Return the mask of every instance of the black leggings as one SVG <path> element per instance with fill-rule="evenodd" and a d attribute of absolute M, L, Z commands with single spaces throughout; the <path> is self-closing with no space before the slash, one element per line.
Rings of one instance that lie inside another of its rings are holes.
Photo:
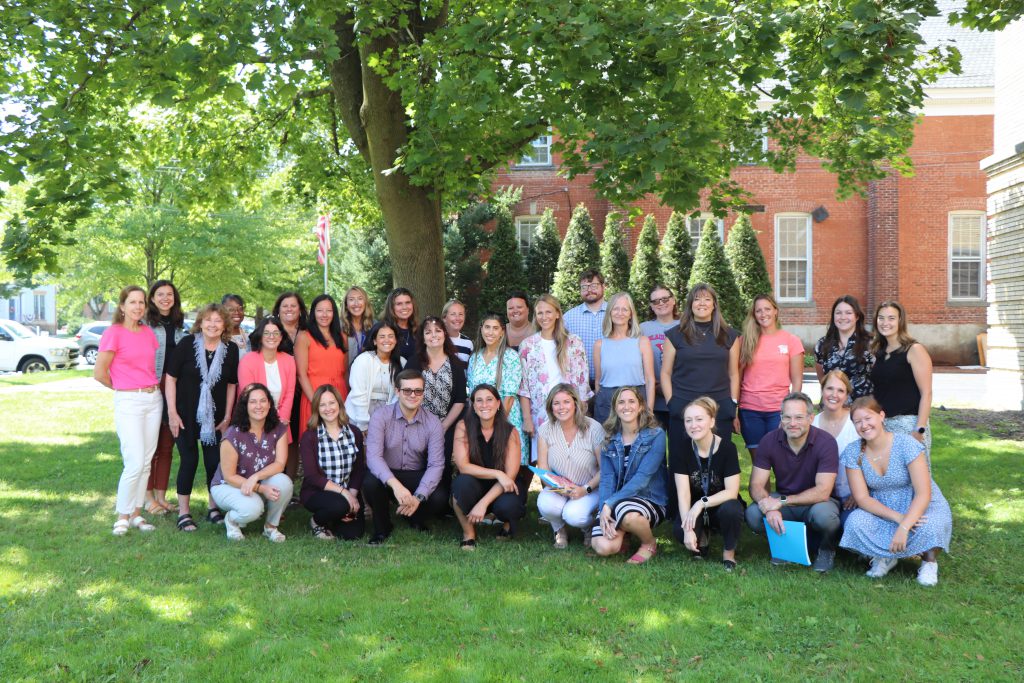
<path fill-rule="evenodd" d="M 180 462 L 177 474 L 176 485 L 178 495 L 191 495 L 198 466 L 199 456 L 201 447 L 204 466 L 206 474 L 206 487 L 208 491 L 220 462 L 220 436 L 218 432 L 218 444 L 214 445 L 202 444 L 194 438 L 189 438 L 182 434 L 175 440 L 179 453 Z M 210 503 L 212 507 L 216 507 L 211 498 Z"/>
<path fill-rule="evenodd" d="M 462 512 L 466 514 L 483 498 L 496 482 L 492 480 L 479 479 L 465 474 L 458 474 L 452 484 L 452 497 Z M 503 492 L 492 502 L 489 508 L 500 521 L 510 523 L 510 532 L 515 533 L 516 522 L 525 516 L 525 507 L 517 494 Z"/>
<path fill-rule="evenodd" d="M 337 537 L 347 540 L 354 540 L 359 538 L 364 534 L 365 528 L 364 508 L 361 506 L 354 520 L 343 520 L 350 513 L 350 506 L 347 499 L 342 494 L 331 491 L 317 491 L 305 502 L 305 506 L 313 515 L 313 519 L 317 525 L 327 528 Z"/>
<path fill-rule="evenodd" d="M 707 509 L 711 530 L 718 530 L 723 535 L 723 549 L 727 551 L 736 549 L 745 511 L 739 500 L 730 500 L 720 505 Z M 673 525 L 673 534 L 680 543 L 684 543 L 684 531 L 682 527 L 682 519 L 676 518 Z M 700 514 L 697 519 L 695 525 L 695 531 L 699 542 L 704 530 L 704 515 Z"/>

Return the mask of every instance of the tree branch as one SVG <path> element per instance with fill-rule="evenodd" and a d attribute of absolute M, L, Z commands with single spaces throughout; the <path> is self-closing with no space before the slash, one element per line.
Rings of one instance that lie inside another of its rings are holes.
<path fill-rule="evenodd" d="M 333 29 L 337 38 L 337 43 L 340 50 L 340 56 L 328 66 L 334 95 L 334 100 L 342 121 L 360 154 L 366 159 L 370 159 L 368 142 L 366 132 L 360 116 L 360 111 L 363 101 L 363 88 L 360 58 L 353 27 L 354 17 L 350 12 L 338 17 Z"/>
<path fill-rule="evenodd" d="M 292 56 L 284 58 L 279 58 L 270 56 L 262 55 L 246 61 L 245 63 L 278 64 L 323 59 L 324 53 L 318 49 L 310 49 L 305 52 Z"/>

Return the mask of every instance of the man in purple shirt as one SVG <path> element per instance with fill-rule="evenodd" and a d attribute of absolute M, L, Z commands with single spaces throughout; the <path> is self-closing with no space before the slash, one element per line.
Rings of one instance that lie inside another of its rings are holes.
<path fill-rule="evenodd" d="M 747 508 L 746 521 L 755 534 L 763 532 L 766 521 L 778 533 L 784 533 L 783 520 L 804 522 L 822 537 L 819 550 L 813 566 L 816 572 L 828 572 L 834 564 L 835 546 L 840 529 L 840 505 L 831 495 L 839 465 L 837 441 L 827 432 L 812 426 L 813 403 L 806 394 L 795 392 L 786 396 L 782 403 L 781 427 L 765 435 L 760 441 L 754 459 L 749 488 L 754 503 Z M 767 489 L 770 471 L 775 472 L 776 492 L 770 494 Z M 773 557 L 772 564 L 783 563 Z"/>
<path fill-rule="evenodd" d="M 374 530 L 369 545 L 382 545 L 393 531 L 389 510 L 391 500 L 397 501 L 397 513 L 408 518 L 411 528 L 426 531 L 425 518 L 443 513 L 448 503 L 448 488 L 442 481 L 444 466 L 444 435 L 441 423 L 431 412 L 422 409 L 424 380 L 420 371 L 406 369 L 397 374 L 395 381 L 399 394 L 399 402 L 378 408 L 370 418 L 366 440 L 367 473 L 362 488 L 363 497 L 372 511 Z"/>

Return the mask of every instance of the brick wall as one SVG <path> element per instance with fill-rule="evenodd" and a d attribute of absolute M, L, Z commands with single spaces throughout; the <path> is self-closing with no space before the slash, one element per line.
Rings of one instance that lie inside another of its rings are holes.
<path fill-rule="evenodd" d="M 908 316 L 927 343 L 935 345 L 936 357 L 946 362 L 973 362 L 973 333 L 985 325 L 985 303 L 965 304 L 948 301 L 948 212 L 958 210 L 986 210 L 985 176 L 978 163 L 992 152 L 993 117 L 989 115 L 959 116 L 929 116 L 921 120 L 910 152 L 915 164 L 915 176 L 907 179 L 896 175 L 870 184 L 868 198 L 856 196 L 841 202 L 836 199 L 836 180 L 815 158 L 801 156 L 793 173 L 777 174 L 764 167 L 751 166 L 735 169 L 734 178 L 753 195 L 749 203 L 764 206 L 764 211 L 750 215 L 773 280 L 775 276 L 775 215 L 788 212 L 810 213 L 821 206 L 830 214 L 823 222 L 812 222 L 812 300 L 806 304 L 782 306 L 785 324 L 799 330 L 806 342 L 812 342 L 827 323 L 832 302 L 841 295 L 852 294 L 862 302 L 870 318 L 872 307 L 883 299 L 897 298 L 907 307 Z M 553 208 L 558 226 L 564 235 L 574 205 L 584 203 L 590 212 L 600 239 L 607 213 L 615 209 L 589 186 L 594 177 L 587 175 L 568 180 L 557 175 L 559 159 L 555 154 L 552 167 L 503 170 L 497 175 L 494 186 L 523 186 L 523 200 L 513 209 L 516 215 L 540 215 L 547 207 Z M 672 210 L 652 195 L 630 205 L 655 216 L 662 234 Z M 957 334 L 944 335 L 943 327 L 950 325 L 968 327 Z M 634 248 L 642 219 L 630 235 L 630 250 Z M 736 217 L 732 214 L 725 221 L 726 235 Z"/>

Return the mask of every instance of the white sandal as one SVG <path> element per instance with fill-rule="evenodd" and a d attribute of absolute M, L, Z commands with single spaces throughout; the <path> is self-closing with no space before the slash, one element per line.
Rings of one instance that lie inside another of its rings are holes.
<path fill-rule="evenodd" d="M 142 532 L 149 532 L 154 531 L 156 527 L 150 523 L 142 516 L 139 515 L 130 520 L 130 526 Z"/>
<path fill-rule="evenodd" d="M 113 525 L 112 533 L 116 536 L 123 536 L 128 533 L 130 526 L 129 520 L 125 518 L 118 518 Z"/>
<path fill-rule="evenodd" d="M 264 526 L 263 535 L 272 542 L 279 543 L 286 541 L 286 536 L 275 527 L 270 527 Z"/>

